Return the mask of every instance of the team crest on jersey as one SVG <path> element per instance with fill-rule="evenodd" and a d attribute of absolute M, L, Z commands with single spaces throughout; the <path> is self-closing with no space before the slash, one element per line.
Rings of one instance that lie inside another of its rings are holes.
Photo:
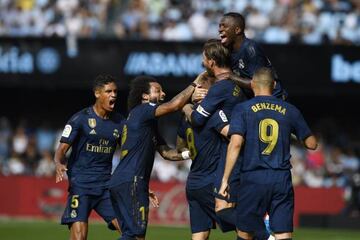
<path fill-rule="evenodd" d="M 238 65 L 240 69 L 244 69 L 245 68 L 245 64 L 243 60 L 241 58 L 238 63 Z"/>
<path fill-rule="evenodd" d="M 74 210 L 72 210 L 70 216 L 71 214 L 71 218 L 76 218 L 77 217 L 77 213 L 76 210 L 72 209 Z"/>
<path fill-rule="evenodd" d="M 88 120 L 88 124 L 91 128 L 95 128 L 96 126 L 96 119 L 94 118 L 89 118 Z"/>
<path fill-rule="evenodd" d="M 116 139 L 119 138 L 119 134 L 118 129 L 114 129 L 113 134 L 113 135 Z"/>

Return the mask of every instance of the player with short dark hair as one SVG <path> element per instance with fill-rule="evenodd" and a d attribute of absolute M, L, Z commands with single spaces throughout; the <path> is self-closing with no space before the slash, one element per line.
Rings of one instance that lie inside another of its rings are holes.
<path fill-rule="evenodd" d="M 220 192 L 223 196 L 227 196 L 228 181 L 243 144 L 242 157 L 240 163 L 240 185 L 238 189 L 237 219 L 236 224 L 238 232 L 238 239 L 252 239 L 254 232 L 264 227 L 263 217 L 268 211 L 270 219 L 270 227 L 275 234 L 276 239 L 291 239 L 293 230 L 294 192 L 291 179 L 290 148 L 291 134 L 295 134 L 299 140 L 303 141 L 306 147 L 313 150 L 317 148 L 317 143 L 302 115 L 296 107 L 272 95 L 274 81 L 271 70 L 267 68 L 260 68 L 255 73 L 251 84 L 255 97 L 236 106 L 233 111 L 230 123 L 229 133 L 231 137 L 227 152 L 225 168 Z"/>
<path fill-rule="evenodd" d="M 120 221 L 122 233 L 121 240 L 130 239 L 145 239 L 148 220 L 149 202 L 149 185 L 150 175 L 153 167 L 155 151 L 158 150 L 161 156 L 169 160 L 178 160 L 183 159 L 183 154 L 175 149 L 170 149 L 159 135 L 157 128 L 157 118 L 167 114 L 181 109 L 191 96 L 197 84 L 193 83 L 167 103 L 159 104 L 164 100 L 165 96 L 161 86 L 154 78 L 146 76 L 141 76 L 134 79 L 131 83 L 128 101 L 129 114 L 127 119 L 124 124 L 121 141 L 121 160 L 114 172 L 111 181 L 110 188 L 111 198 L 117 218 Z"/>
<path fill-rule="evenodd" d="M 241 14 L 233 12 L 225 13 L 219 22 L 219 33 L 222 44 L 231 51 L 231 69 L 235 74 L 231 74 L 231 79 L 235 80 L 244 90 L 248 98 L 254 97 L 251 91 L 250 82 L 255 71 L 260 68 L 265 67 L 270 69 L 276 82 L 274 90 L 272 94 L 278 98 L 287 99 L 287 92 L 284 90 L 275 70 L 270 61 L 259 44 L 245 36 L 245 19 Z"/>
<path fill-rule="evenodd" d="M 70 230 L 70 239 L 87 239 L 88 227 L 88 217 L 93 209 L 107 222 L 110 229 L 115 229 L 119 230 L 119 226 L 113 211 L 108 188 L 109 181 L 111 176 L 112 162 L 113 155 L 121 133 L 123 117 L 114 111 L 115 103 L 117 96 L 117 88 L 115 78 L 109 75 L 100 75 L 96 77 L 93 86 L 93 90 L 96 100 L 94 105 L 86 108 L 73 115 L 67 123 L 64 129 L 60 140 L 60 144 L 56 151 L 54 159 L 56 166 L 56 182 L 62 181 L 64 176 L 64 172 L 67 172 L 69 183 L 69 193 L 66 208 L 62 217 L 61 223 L 69 226 Z M 72 151 L 68 161 L 65 160 L 65 154 L 72 146 Z"/>

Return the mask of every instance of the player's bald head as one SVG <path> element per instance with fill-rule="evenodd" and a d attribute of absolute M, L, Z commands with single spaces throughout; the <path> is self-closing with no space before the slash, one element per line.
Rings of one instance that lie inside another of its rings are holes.
<path fill-rule="evenodd" d="M 272 90 L 274 85 L 274 81 L 273 74 L 270 68 L 266 68 L 265 67 L 258 69 L 254 74 L 252 80 L 254 87 L 263 88 L 268 88 Z"/>

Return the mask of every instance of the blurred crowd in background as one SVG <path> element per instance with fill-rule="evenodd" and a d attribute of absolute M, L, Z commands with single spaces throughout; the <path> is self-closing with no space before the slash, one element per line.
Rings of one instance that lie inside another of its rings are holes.
<path fill-rule="evenodd" d="M 293 182 L 295 186 L 306 186 L 314 188 L 323 187 L 340 187 L 345 189 L 345 196 L 350 204 L 350 212 L 355 211 L 359 215 L 360 205 L 360 161 L 359 146 L 354 145 L 354 141 L 330 120 L 327 120 L 318 124 L 324 128 L 323 132 L 320 128 L 316 134 L 320 143 L 319 148 L 315 151 L 307 151 L 305 148 L 294 141 L 291 147 Z M 7 118 L 3 117 L 0 120 L 0 173 L 3 175 L 33 175 L 41 177 L 54 177 L 55 171 L 55 167 L 53 161 L 53 156 L 61 135 L 63 129 L 56 129 L 45 123 L 35 128 L 29 127 L 24 120 L 16 126 L 12 126 Z M 152 176 L 152 178 L 164 182 L 176 180 L 185 182 L 191 165 L 191 161 L 171 162 L 163 159 L 157 153 Z M 119 160 L 119 155 L 117 152 L 114 156 L 113 164 L 115 167 Z M 332 132 L 327 130 L 332 128 Z M 175 139 L 170 140 L 174 143 Z"/>
<path fill-rule="evenodd" d="M 293 43 L 316 44 L 360 44 L 360 1 L 356 0 L 198 0 L 194 1 L 188 0 L 66 0 L 0 0 L 0 36 L 8 36 L 25 37 L 29 36 L 40 37 L 59 37 L 72 36 L 88 38 L 99 37 L 116 37 L 122 39 L 155 39 L 177 41 L 202 40 L 217 37 L 219 20 L 225 12 L 233 11 L 241 13 L 246 17 L 246 35 L 261 42 L 279 44 Z"/>

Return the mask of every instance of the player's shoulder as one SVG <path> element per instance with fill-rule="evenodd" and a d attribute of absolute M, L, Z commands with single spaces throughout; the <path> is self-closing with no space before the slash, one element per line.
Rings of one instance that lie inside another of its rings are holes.
<path fill-rule="evenodd" d="M 212 87 L 209 89 L 212 89 L 214 91 L 225 91 L 229 88 L 233 88 L 236 85 L 232 80 L 228 79 L 224 79 L 219 81 L 218 81 L 214 83 Z"/>
<path fill-rule="evenodd" d="M 128 119 L 133 118 L 143 118 L 141 117 L 149 118 L 145 116 L 153 115 L 154 112 L 158 105 L 159 104 L 151 103 L 144 103 L 140 104 L 135 107 L 130 111 Z"/>
<path fill-rule="evenodd" d="M 90 116 L 91 114 L 91 107 L 87 107 L 79 111 L 72 115 L 72 117 L 70 119 L 71 122 L 75 122 L 80 121 L 85 118 Z"/>
<path fill-rule="evenodd" d="M 253 99 L 249 99 L 251 100 L 244 101 L 237 104 L 235 106 L 233 111 L 237 112 L 246 111 L 253 103 L 254 102 Z"/>
<path fill-rule="evenodd" d="M 259 52 L 260 48 L 261 48 L 259 43 L 258 43 L 254 40 L 247 38 L 246 38 L 243 44 L 244 44 L 244 49 L 249 57 L 253 57 L 259 54 L 260 50 Z"/>

